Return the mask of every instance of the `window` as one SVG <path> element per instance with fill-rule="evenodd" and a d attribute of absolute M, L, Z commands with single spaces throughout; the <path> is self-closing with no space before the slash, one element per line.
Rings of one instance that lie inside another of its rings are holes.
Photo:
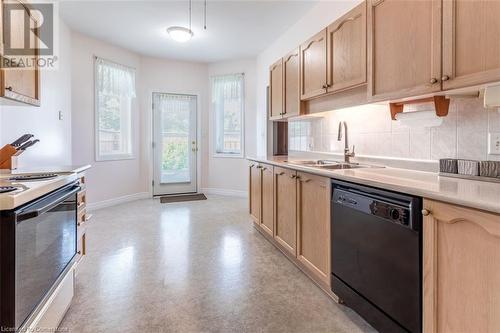
<path fill-rule="evenodd" d="M 129 159 L 133 158 L 132 145 L 132 101 L 136 97 L 135 90 L 135 70 L 131 68 L 127 67 L 95 57 L 95 93 L 96 131 L 96 161 L 111 160 Z"/>
<path fill-rule="evenodd" d="M 214 108 L 214 136 L 215 140 L 214 144 L 216 156 L 238 157 L 243 157 L 244 151 L 244 74 L 235 74 L 231 75 L 217 76 L 212 78 L 212 101 Z"/>

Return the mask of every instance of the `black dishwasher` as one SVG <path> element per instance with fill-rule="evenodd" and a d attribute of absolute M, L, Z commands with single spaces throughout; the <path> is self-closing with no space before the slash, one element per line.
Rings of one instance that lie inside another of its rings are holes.
<path fill-rule="evenodd" d="M 340 181 L 333 181 L 332 186 L 331 246 L 332 290 L 343 302 L 361 315 L 375 328 L 381 332 L 422 332 L 422 264 L 421 255 L 422 233 L 421 198 Z"/>

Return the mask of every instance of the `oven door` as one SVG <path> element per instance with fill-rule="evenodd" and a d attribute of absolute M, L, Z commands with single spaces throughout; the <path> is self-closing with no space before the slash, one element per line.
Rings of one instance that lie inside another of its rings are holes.
<path fill-rule="evenodd" d="M 76 194 L 79 189 L 77 185 L 71 184 L 36 201 L 16 212 L 15 261 L 15 327 L 19 328 L 48 292 L 61 274 L 72 261 L 76 254 L 77 240 L 77 201 Z"/>

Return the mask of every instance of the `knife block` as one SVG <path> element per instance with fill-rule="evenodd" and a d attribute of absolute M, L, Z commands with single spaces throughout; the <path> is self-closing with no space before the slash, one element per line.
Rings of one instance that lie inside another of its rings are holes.
<path fill-rule="evenodd" d="M 17 168 L 17 156 L 15 156 L 17 152 L 16 148 L 15 148 L 9 144 L 4 146 L 4 147 L 0 149 L 0 169 L 8 169 L 12 170 Z"/>

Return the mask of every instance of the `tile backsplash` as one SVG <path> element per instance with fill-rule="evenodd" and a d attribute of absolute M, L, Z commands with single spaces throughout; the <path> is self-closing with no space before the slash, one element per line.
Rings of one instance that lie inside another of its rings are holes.
<path fill-rule="evenodd" d="M 346 121 L 348 125 L 350 146 L 355 145 L 357 156 L 410 159 L 429 161 L 444 158 L 453 158 L 483 160 L 500 160 L 500 155 L 488 155 L 488 132 L 500 132 L 500 109 L 484 109 L 483 100 L 478 98 L 462 98 L 452 99 L 448 115 L 443 118 L 443 123 L 438 127 L 408 127 L 391 120 L 389 109 L 389 105 L 370 105 L 321 113 L 313 116 L 289 121 L 289 151 L 295 154 L 303 152 L 343 153 L 344 141 L 337 141 L 339 121 Z M 415 111 L 434 110 L 433 104 L 405 106 L 405 111 Z"/>

